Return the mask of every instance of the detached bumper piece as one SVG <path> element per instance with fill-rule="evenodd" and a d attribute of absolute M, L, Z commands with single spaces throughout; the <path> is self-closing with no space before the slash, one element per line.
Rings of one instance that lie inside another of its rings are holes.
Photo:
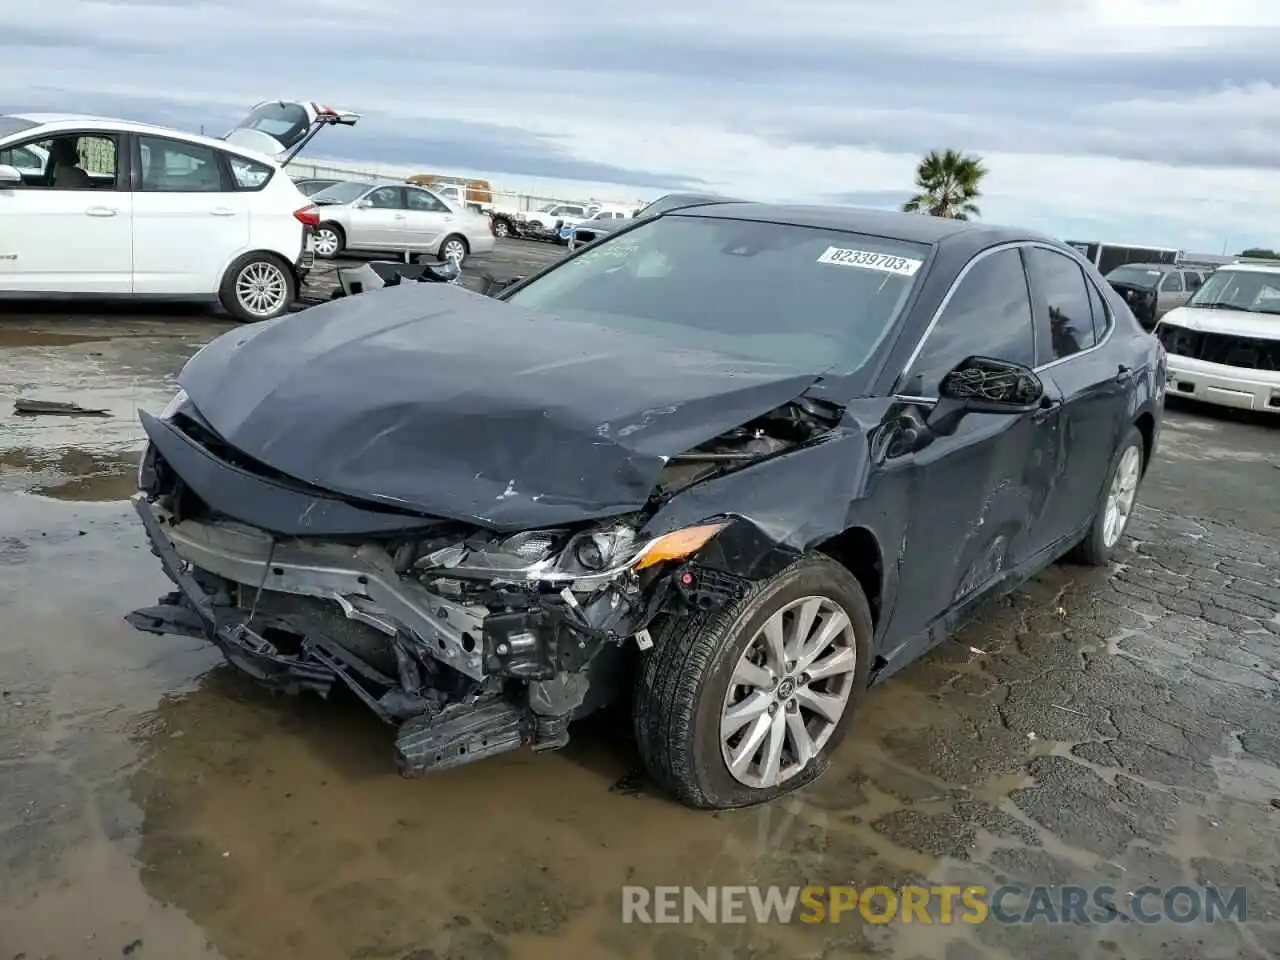
<path fill-rule="evenodd" d="M 353 693 L 386 722 L 399 726 L 395 747 L 396 766 L 404 776 L 415 776 L 472 762 L 532 744 L 539 733 L 540 718 L 494 695 L 446 704 L 443 692 L 422 686 L 417 668 L 407 656 L 401 658 L 401 677 L 391 678 L 324 636 L 304 633 L 288 620 L 216 602 L 180 558 L 151 507 L 142 497 L 133 502 L 154 552 L 177 590 L 161 598 L 157 605 L 134 611 L 124 619 L 144 632 L 204 638 L 215 644 L 231 664 L 268 686 L 289 693 L 310 691 L 328 699 L 339 684 Z"/>
<path fill-rule="evenodd" d="M 331 293 L 331 300 L 408 282 L 439 283 L 456 283 L 461 275 L 455 264 L 448 261 L 436 264 L 424 263 L 408 263 L 392 261 L 372 261 L 353 267 L 338 268 L 337 273 L 340 286 Z"/>

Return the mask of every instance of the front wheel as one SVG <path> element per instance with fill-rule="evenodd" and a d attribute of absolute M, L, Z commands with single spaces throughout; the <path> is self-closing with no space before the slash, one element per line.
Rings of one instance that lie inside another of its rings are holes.
<path fill-rule="evenodd" d="M 507 220 L 502 218 L 493 219 L 493 232 L 496 238 L 508 238 L 511 234 L 510 226 Z"/>
<path fill-rule="evenodd" d="M 826 768 L 866 687 L 871 661 L 872 620 L 863 589 L 846 568 L 824 555 L 803 558 L 722 610 L 669 619 L 659 628 L 638 672 L 633 721 L 641 758 L 653 779 L 683 802 L 696 808 L 727 809 L 769 801 L 815 780 Z"/>
<path fill-rule="evenodd" d="M 332 258 L 338 256 L 345 247 L 345 236 L 341 227 L 333 223 L 321 223 L 315 230 L 312 240 L 312 249 L 316 255 L 325 258 Z"/>
<path fill-rule="evenodd" d="M 1137 491 L 1143 475 L 1145 444 L 1141 433 L 1136 426 L 1129 428 L 1113 457 L 1104 487 L 1087 535 L 1065 558 L 1070 562 L 1090 566 L 1104 566 L 1112 560 L 1136 504 Z"/>
<path fill-rule="evenodd" d="M 243 256 L 234 261 L 225 273 L 219 289 L 219 299 L 223 307 L 239 322 L 253 322 L 272 319 L 286 313 L 296 298 L 297 286 L 292 270 L 279 258 L 269 253 L 255 252 Z"/>

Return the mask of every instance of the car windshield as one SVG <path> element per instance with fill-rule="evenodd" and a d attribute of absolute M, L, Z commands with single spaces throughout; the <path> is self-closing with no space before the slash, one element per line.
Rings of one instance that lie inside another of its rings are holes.
<path fill-rule="evenodd" d="M 1158 283 L 1163 274 L 1160 270 L 1148 267 L 1131 265 L 1118 267 L 1107 274 L 1105 279 L 1111 282 L 1117 282 L 1132 286 L 1144 288 L 1152 288 Z"/>
<path fill-rule="evenodd" d="M 367 183 L 357 182 L 340 182 L 324 188 L 311 195 L 311 200 L 318 204 L 338 204 L 351 202 L 362 196 L 372 185 Z"/>
<path fill-rule="evenodd" d="M 1187 302 L 1187 306 L 1200 308 L 1245 311 L 1280 315 L 1280 268 L 1273 272 L 1238 270 L 1220 268 L 1198 289 Z"/>
<path fill-rule="evenodd" d="M 555 203 L 550 203 L 538 208 L 537 212 L 546 213 L 550 213 L 559 209 L 560 205 Z"/>
<path fill-rule="evenodd" d="M 562 317 L 652 336 L 676 346 L 711 350 L 755 360 L 775 361 L 806 370 L 852 372 L 864 365 L 891 329 L 919 278 L 930 248 L 922 244 L 816 228 L 749 221 L 667 215 L 602 240 L 510 295 L 509 302 Z"/>
<path fill-rule="evenodd" d="M 19 117 L 10 116 L 0 116 L 0 139 L 31 129 L 39 125 L 35 123 Z"/>

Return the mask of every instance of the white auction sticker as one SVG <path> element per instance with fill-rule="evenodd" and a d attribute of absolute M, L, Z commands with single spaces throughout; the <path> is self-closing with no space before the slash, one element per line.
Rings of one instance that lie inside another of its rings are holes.
<path fill-rule="evenodd" d="M 924 262 L 920 260 L 873 252 L 831 246 L 821 255 L 816 262 L 855 267 L 913 277 Z"/>

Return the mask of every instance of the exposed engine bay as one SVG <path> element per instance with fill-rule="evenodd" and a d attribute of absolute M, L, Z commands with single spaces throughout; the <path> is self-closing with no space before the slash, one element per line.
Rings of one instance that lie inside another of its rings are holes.
<path fill-rule="evenodd" d="M 143 459 L 135 505 L 154 551 L 177 590 L 128 618 L 139 630 L 207 637 L 218 645 L 233 665 L 287 692 L 349 690 L 386 722 L 397 725 L 396 763 L 405 776 L 453 767 L 530 744 L 538 751 L 564 747 L 571 721 L 615 700 L 623 693 L 633 652 L 647 648 L 661 620 L 721 605 L 747 591 L 751 582 L 723 561 L 707 564 L 699 554 L 713 541 L 759 540 L 760 534 L 746 518 L 721 515 L 679 529 L 655 532 L 645 527 L 664 505 L 689 487 L 823 440 L 838 424 L 844 410 L 828 401 L 803 395 L 668 460 L 644 508 L 605 518 L 513 533 L 342 496 L 272 470 L 223 441 L 181 395 L 158 420 L 143 418 L 152 440 Z M 247 521 L 247 487 L 284 505 L 278 528 Z M 177 455 L 199 457 L 203 474 Z"/>

